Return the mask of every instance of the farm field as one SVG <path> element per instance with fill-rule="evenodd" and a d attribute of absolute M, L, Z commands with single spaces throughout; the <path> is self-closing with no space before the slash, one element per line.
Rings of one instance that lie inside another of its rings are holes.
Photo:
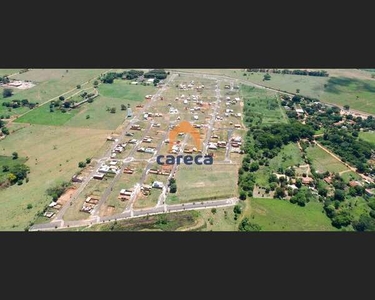
<path fill-rule="evenodd" d="M 212 199 L 221 199 L 233 197 L 237 195 L 237 165 L 218 164 L 214 164 L 210 166 L 185 166 L 181 165 L 176 176 L 177 190 L 177 194 L 169 194 L 167 198 L 167 203 L 172 204 L 197 201 L 204 201 Z"/>
<path fill-rule="evenodd" d="M 34 218 L 37 212 L 41 211 L 52 201 L 45 193 L 48 188 L 62 181 L 69 181 L 71 177 L 78 169 L 78 162 L 84 160 L 88 157 L 94 157 L 97 153 L 98 149 L 103 146 L 110 131 L 104 130 L 80 129 L 35 125 L 31 125 L 20 130 L 15 134 L 9 136 L 5 139 L 1 141 L 0 155 L 10 156 L 14 151 L 18 152 L 20 157 L 28 157 L 26 164 L 30 167 L 29 182 L 19 186 L 15 185 L 5 190 L 0 191 L 0 230 L 23 230 Z M 33 208 L 31 210 L 26 208 L 28 204 L 32 204 Z"/>
<path fill-rule="evenodd" d="M 316 170 L 323 173 L 327 171 L 332 172 L 341 172 L 347 170 L 349 170 L 346 166 L 334 158 L 326 152 L 317 146 L 311 147 L 313 146 L 309 146 L 306 151 L 309 158 L 312 159 L 312 164 Z"/>
<path fill-rule="evenodd" d="M 331 221 L 324 213 L 322 204 L 317 202 L 310 202 L 304 207 L 289 203 L 288 201 L 276 199 L 259 199 L 253 198 L 248 201 L 246 209 L 242 215 L 249 217 L 252 222 L 260 225 L 263 231 L 335 231 L 336 229 L 331 225 Z"/>

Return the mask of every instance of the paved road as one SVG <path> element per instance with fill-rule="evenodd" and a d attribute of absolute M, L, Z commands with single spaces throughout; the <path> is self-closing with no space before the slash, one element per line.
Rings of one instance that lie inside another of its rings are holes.
<path fill-rule="evenodd" d="M 115 215 L 106 217 L 93 217 L 92 219 L 76 221 L 54 222 L 42 224 L 34 225 L 29 231 L 49 231 L 59 229 L 64 229 L 76 227 L 81 227 L 108 222 L 117 221 L 154 215 L 166 213 L 174 213 L 183 211 L 226 207 L 233 206 L 239 201 L 237 198 L 229 198 L 227 199 L 215 200 L 211 201 L 197 202 L 173 205 L 161 206 L 152 208 L 129 211 L 126 211 L 120 214 Z"/>

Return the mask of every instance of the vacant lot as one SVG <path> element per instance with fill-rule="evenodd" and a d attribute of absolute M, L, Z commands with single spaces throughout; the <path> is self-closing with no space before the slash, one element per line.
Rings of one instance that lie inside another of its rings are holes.
<path fill-rule="evenodd" d="M 129 81 L 123 80 L 116 80 L 111 84 L 103 84 L 99 86 L 99 93 L 105 97 L 112 98 L 117 98 L 129 101 L 132 106 L 131 100 L 137 102 L 145 100 L 145 95 L 152 95 L 156 92 L 156 88 L 152 86 L 135 85 L 131 85 Z M 128 103 L 123 103 L 126 104 Z"/>
<path fill-rule="evenodd" d="M 311 146 L 305 151 L 307 152 L 307 156 L 313 161 L 312 164 L 315 169 L 320 172 L 327 172 L 325 171 L 334 172 L 339 172 L 344 171 L 349 169 L 343 164 L 334 158 L 326 152 L 317 146 Z"/>
<path fill-rule="evenodd" d="M 121 221 L 113 222 L 106 224 L 101 224 L 95 225 L 90 228 L 87 228 L 88 231 L 174 231 L 188 227 L 194 226 L 197 222 L 198 217 L 198 213 L 194 211 L 187 211 L 184 212 L 169 214 L 152 216 L 132 219 Z"/>
<path fill-rule="evenodd" d="M 14 151 L 18 152 L 19 156 L 29 158 L 26 164 L 31 168 L 30 181 L 20 186 L 13 186 L 0 192 L 0 230 L 5 230 L 9 229 L 22 230 L 33 220 L 36 213 L 43 210 L 46 205 L 50 203 L 51 199 L 45 195 L 46 189 L 62 181 L 68 181 L 78 169 L 78 162 L 86 159 L 84 158 L 96 156 L 97 150 L 105 144 L 105 140 L 110 131 L 100 130 L 80 129 L 34 125 L 31 125 L 20 130 L 15 134 L 9 136 L 5 139 L 1 141 L 0 155 L 10 156 Z M 27 204 L 33 204 L 33 209 L 26 209 Z"/>
<path fill-rule="evenodd" d="M 332 226 L 329 218 L 324 213 L 322 204 L 317 202 L 310 202 L 304 207 L 292 204 L 286 201 L 277 199 L 254 199 L 247 200 L 248 204 L 243 216 L 248 216 L 252 222 L 258 224 L 262 227 L 262 231 L 335 231 L 336 229 Z"/>
<path fill-rule="evenodd" d="M 243 119 L 245 124 L 252 124 L 254 125 L 278 123 L 284 123 L 288 122 L 288 120 L 283 109 L 281 107 L 279 101 L 274 92 L 272 92 L 251 87 L 245 85 L 241 85 L 241 97 L 244 102 L 244 117 Z"/>
<path fill-rule="evenodd" d="M 201 201 L 233 197 L 237 195 L 237 165 L 219 164 L 213 164 L 212 166 L 206 165 L 199 166 L 191 165 L 181 165 L 176 175 L 177 189 L 177 194 L 169 194 L 167 201 L 168 203 L 172 204 L 184 202 Z"/>

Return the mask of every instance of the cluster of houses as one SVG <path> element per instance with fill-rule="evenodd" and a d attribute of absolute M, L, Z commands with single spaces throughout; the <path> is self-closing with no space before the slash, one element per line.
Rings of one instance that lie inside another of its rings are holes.
<path fill-rule="evenodd" d="M 205 86 L 201 84 L 202 85 L 199 85 L 195 86 L 195 82 L 193 81 L 191 81 L 191 82 L 187 84 L 185 83 L 180 83 L 178 87 L 179 87 L 180 90 L 193 90 L 194 88 L 198 90 L 204 89 Z"/>
<path fill-rule="evenodd" d="M 101 179 L 105 176 L 102 176 L 109 173 L 116 174 L 118 174 L 120 170 L 120 169 L 118 166 L 118 162 L 113 160 L 111 160 L 108 165 L 105 163 L 102 164 L 98 170 L 98 173 L 100 173 L 104 175 L 96 174 L 95 173 L 94 178 L 97 179 Z M 100 176 L 95 176 L 98 175 Z"/>
<path fill-rule="evenodd" d="M 155 114 L 151 112 L 146 112 L 148 113 L 144 113 L 144 120 L 148 120 L 149 118 L 158 117 L 162 117 L 164 116 L 160 113 L 155 113 Z"/>

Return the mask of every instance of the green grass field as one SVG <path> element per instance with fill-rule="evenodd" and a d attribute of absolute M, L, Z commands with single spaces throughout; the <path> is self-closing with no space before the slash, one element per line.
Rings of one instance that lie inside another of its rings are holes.
<path fill-rule="evenodd" d="M 17 122 L 45 125 L 79 127 L 97 129 L 105 129 L 114 130 L 126 119 L 126 111 L 121 111 L 121 104 L 127 105 L 129 103 L 135 112 L 135 104 L 144 100 L 144 96 L 155 90 L 155 87 L 143 86 L 134 86 L 121 81 L 117 81 L 113 84 L 99 85 L 100 94 L 106 95 L 95 98 L 93 103 L 83 103 L 80 107 L 65 113 L 55 110 L 52 114 L 48 104 L 37 108 L 23 116 L 17 119 Z M 111 113 L 105 108 L 109 108 L 116 107 L 116 113 Z M 115 96 L 110 94 L 111 89 L 116 90 Z M 91 118 L 86 118 L 88 114 Z M 80 100 L 78 96 L 77 101 Z M 121 97 L 118 95 L 124 95 Z"/>
<path fill-rule="evenodd" d="M 1 104 L 6 101 L 28 99 L 31 102 L 42 104 L 47 101 L 55 97 L 57 97 L 63 94 L 66 98 L 77 91 L 76 87 L 79 83 L 82 89 L 92 86 L 92 82 L 102 73 L 107 70 L 93 69 L 69 69 L 67 73 L 65 69 L 34 69 L 27 72 L 14 76 L 13 79 L 28 80 L 33 82 L 37 85 L 29 89 L 21 90 L 13 87 L 13 96 L 4 99 L 2 93 L 2 88 L 0 88 L 0 115 L 6 114 L 13 115 L 20 115 L 29 111 L 29 108 L 23 107 L 9 110 Z M 91 81 L 86 84 L 83 84 L 88 81 Z"/>
<path fill-rule="evenodd" d="M 372 144 L 375 146 L 375 132 L 373 131 L 369 131 L 371 132 L 360 132 L 359 134 L 359 138 Z"/>
<path fill-rule="evenodd" d="M 248 108 L 250 115 L 251 120 L 247 120 L 247 116 L 244 116 L 244 120 L 245 124 L 251 124 L 256 125 L 260 124 L 265 125 L 265 124 L 284 123 L 288 122 L 288 120 L 283 109 L 281 107 L 279 101 L 274 92 L 272 92 L 251 87 L 245 85 L 241 85 L 241 96 L 243 100 L 245 105 L 244 110 Z"/>
<path fill-rule="evenodd" d="M 289 167 L 295 166 L 299 164 L 304 164 L 304 162 L 302 158 L 300 149 L 299 149 L 297 144 L 293 143 L 291 143 L 282 148 L 282 149 L 278 154 L 277 156 L 270 160 L 270 162 L 269 166 L 272 170 L 276 171 L 281 167 L 285 169 Z"/>
<path fill-rule="evenodd" d="M 214 164 L 211 166 L 188 166 L 180 165 L 179 169 L 176 176 L 177 188 L 177 194 L 169 194 L 167 198 L 167 203 L 171 204 L 196 201 L 202 201 L 233 197 L 237 195 L 237 165 L 218 164 Z"/>
<path fill-rule="evenodd" d="M 312 164 L 314 168 L 318 171 L 323 172 L 329 171 L 330 172 L 339 172 L 344 171 L 349 169 L 343 164 L 334 158 L 326 152 L 317 146 L 313 146 L 315 147 L 310 147 L 306 150 L 307 154 L 307 155 L 313 162 Z"/>
<path fill-rule="evenodd" d="M 248 201 L 248 205 L 243 215 L 249 217 L 252 222 L 258 224 L 262 227 L 262 231 L 335 231 L 336 229 L 331 225 L 331 221 L 324 213 L 322 204 L 317 202 L 310 202 L 304 207 L 292 204 L 287 201 L 275 199 L 257 199 L 253 198 Z"/>
<path fill-rule="evenodd" d="M 5 172 L 3 170 L 3 166 L 7 166 L 10 168 L 18 164 L 23 164 L 26 162 L 26 158 L 20 157 L 17 159 L 13 159 L 12 156 L 2 156 L 1 154 L 0 159 L 0 183 L 4 181 L 7 177 L 10 172 L 9 171 Z"/>
<path fill-rule="evenodd" d="M 77 129 L 73 128 L 55 127 L 36 125 L 31 125 L 20 130 L 15 134 L 10 135 L 1 141 L 0 155 L 5 156 L 10 156 L 14 151 L 18 152 L 19 156 L 29 158 L 26 164 L 30 167 L 31 171 L 29 175 L 30 181 L 20 186 L 13 186 L 4 190 L 0 191 L 0 230 L 23 230 L 34 218 L 37 212 L 42 211 L 46 205 L 50 203 L 51 199 L 45 194 L 46 189 L 62 181 L 69 181 L 75 172 L 78 171 L 78 162 L 84 160 L 88 157 L 94 157 L 99 149 L 105 144 L 106 138 L 110 132 L 106 130 Z M 27 204 L 33 204 L 33 209 L 26 209 Z"/>
<path fill-rule="evenodd" d="M 8 76 L 19 72 L 22 69 L 0 69 L 0 76 L 4 76 L 6 75 Z"/>

